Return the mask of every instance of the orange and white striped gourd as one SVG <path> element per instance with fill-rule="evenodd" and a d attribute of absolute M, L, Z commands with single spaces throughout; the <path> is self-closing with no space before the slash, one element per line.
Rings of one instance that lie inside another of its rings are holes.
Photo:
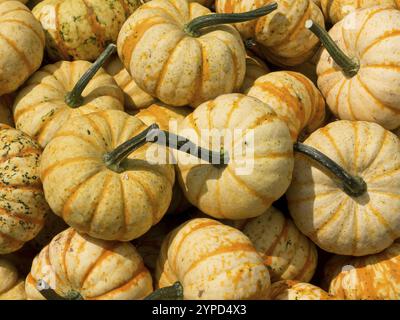
<path fill-rule="evenodd" d="M 213 165 L 182 152 L 177 153 L 179 173 L 179 181 L 187 199 L 195 206 L 206 214 L 218 219 L 245 219 L 261 215 L 276 200 L 284 194 L 290 183 L 292 174 L 293 162 L 293 145 L 287 125 L 275 113 L 269 106 L 255 98 L 239 94 L 230 94 L 220 96 L 201 105 L 182 122 L 179 129 L 179 135 L 187 138 L 202 147 L 217 152 L 222 150 L 229 158 L 229 162 L 219 166 Z"/>
<path fill-rule="evenodd" d="M 398 89 L 400 84 L 400 70 L 398 66 L 400 62 L 400 53 L 394 49 L 400 47 L 400 37 L 397 36 L 400 31 L 400 10 L 392 9 L 386 9 L 382 7 L 369 8 L 356 10 L 334 25 L 329 34 L 334 43 L 339 47 L 340 53 L 332 45 L 326 43 L 317 65 L 318 86 L 333 114 L 344 120 L 357 120 L 375 122 L 390 130 L 400 127 L 400 93 Z M 315 28 L 315 24 L 308 23 L 309 29 Z M 327 48 L 331 48 L 332 55 L 328 52 Z"/>
<path fill-rule="evenodd" d="M 244 81 L 241 88 L 240 92 L 242 93 L 246 93 L 249 89 L 259 77 L 263 76 L 270 72 L 269 68 L 268 67 L 262 60 L 258 58 L 254 55 L 249 52 L 247 52 L 246 61 L 246 71 Z"/>
<path fill-rule="evenodd" d="M 383 6 L 389 8 L 400 8 L 400 0 L 321 0 L 321 7 L 325 17 L 327 20 L 334 24 L 343 19 L 345 16 L 354 11 L 361 8 L 368 8 L 376 6 Z"/>
<path fill-rule="evenodd" d="M 0 230 L 0 254 L 4 254 L 16 251 L 22 247 L 24 243 L 35 237 L 43 227 L 45 219 L 49 209 L 44 196 L 42 185 L 39 175 L 39 164 L 42 151 L 37 143 L 27 135 L 20 131 L 6 125 L 0 124 Z"/>
<path fill-rule="evenodd" d="M 270 282 L 268 270 L 264 265 L 260 256 L 248 238 L 238 230 L 211 219 L 192 219 L 174 230 L 164 241 L 157 267 L 158 278 L 162 277 L 164 281 L 158 283 L 159 288 L 178 280 L 182 283 L 184 299 L 191 299 L 200 300 L 207 299 L 226 300 L 267 299 L 270 286 Z M 169 273 L 167 279 L 163 273 L 165 272 Z"/>
<path fill-rule="evenodd" d="M 323 14 L 317 5 L 311 0 L 245 0 L 241 1 L 229 0 L 216 0 L 216 11 L 222 13 L 238 13 L 261 7 L 275 1 L 278 5 L 278 9 L 267 16 L 249 22 L 239 23 L 235 25 L 244 39 L 253 39 L 260 46 L 259 48 L 264 56 L 272 63 L 285 66 L 293 66 L 307 61 L 315 52 L 318 48 L 319 43 L 318 39 L 304 28 L 304 22 L 308 19 L 313 19 L 319 23 L 324 24 Z"/>
<path fill-rule="evenodd" d="M 32 74 L 39 68 L 43 58 L 45 39 L 44 33 L 39 22 L 35 18 L 29 9 L 19 1 L 0 1 L 0 96 L 14 91 L 24 83 L 28 78 Z"/>
<path fill-rule="evenodd" d="M 109 43 L 115 43 L 119 32 L 126 19 L 139 7 L 141 2 L 136 0 L 101 1 L 93 0 L 44 0 L 37 4 L 32 10 L 33 14 L 40 23 L 45 31 L 46 37 L 46 50 L 49 56 L 53 61 L 66 60 L 85 60 L 92 61 L 96 59 Z"/>
<path fill-rule="evenodd" d="M 175 174 L 173 166 L 168 164 L 159 164 L 153 156 L 158 152 L 166 152 L 162 146 L 146 144 L 129 155 L 119 153 L 119 146 L 148 128 L 142 121 L 121 111 L 109 110 L 101 112 L 97 112 L 71 118 L 57 133 L 44 150 L 41 162 L 41 176 L 46 198 L 53 212 L 63 218 L 66 223 L 79 231 L 104 240 L 112 240 L 129 241 L 142 235 L 153 225 L 159 222 L 167 210 L 170 203 Z M 153 145 L 158 149 L 151 149 Z"/>
<path fill-rule="evenodd" d="M 0 258 L 0 300 L 26 300 L 25 285 L 24 280 L 20 278 L 17 270 L 11 262 L 4 258 Z"/>
<path fill-rule="evenodd" d="M 297 281 L 287 280 L 276 282 L 271 285 L 270 296 L 271 300 L 333 300 L 333 297 L 326 292 L 320 288 L 314 285 Z"/>
<path fill-rule="evenodd" d="M 287 193 L 288 206 L 295 223 L 300 230 L 321 248 L 328 252 L 345 255 L 360 256 L 377 253 L 390 246 L 396 238 L 400 237 L 400 217 L 397 213 L 400 209 L 400 141 L 394 134 L 375 123 L 359 121 L 350 121 L 342 120 L 333 122 L 313 133 L 304 143 L 319 150 L 337 163 L 358 181 L 362 181 L 360 191 L 351 192 L 342 184 L 346 181 L 337 179 L 330 171 L 298 152 L 295 157 L 295 166 L 292 183 Z"/>
<path fill-rule="evenodd" d="M 395 242 L 394 244 L 382 252 L 375 254 L 363 257 L 335 256 L 331 258 L 325 266 L 324 273 L 324 283 L 331 294 L 335 295 L 338 299 L 353 300 L 399 300 L 400 292 L 400 242 Z"/>
<path fill-rule="evenodd" d="M 317 250 L 314 244 L 300 232 L 291 220 L 286 218 L 282 213 L 273 207 L 271 207 L 259 217 L 249 219 L 242 221 L 232 221 L 227 223 L 237 228 L 241 231 L 251 240 L 254 246 L 262 257 L 265 265 L 268 267 L 272 283 L 282 280 L 295 280 L 303 282 L 307 282 L 311 280 L 317 267 Z"/>
<path fill-rule="evenodd" d="M 277 114 L 288 125 L 293 141 L 297 140 L 300 134 L 308 134 L 322 126 L 325 120 L 325 102 L 320 92 L 310 80 L 300 73 L 289 71 L 277 71 L 268 74 L 257 79 L 254 84 L 248 91 L 247 95 L 257 98 L 270 106 Z"/>
<path fill-rule="evenodd" d="M 37 140 L 41 146 L 45 147 L 61 127 L 73 117 L 93 112 L 107 110 L 124 110 L 124 98 L 123 93 L 112 77 L 101 68 L 97 71 L 96 66 L 86 61 L 62 61 L 44 67 L 39 70 L 27 81 L 18 93 L 14 102 L 13 110 L 16 127 Z M 81 86 L 80 84 L 84 77 L 86 72 L 91 72 L 92 77 L 88 83 Z M 105 52 L 105 56 L 99 60 L 105 59 L 110 53 L 110 46 Z M 81 93 L 75 96 L 75 92 L 81 92 Z"/>
<path fill-rule="evenodd" d="M 58 295 L 67 299 L 78 294 L 85 300 L 135 300 L 143 298 L 153 291 L 151 275 L 145 266 L 142 259 L 133 245 L 128 242 L 109 242 L 92 238 L 86 235 L 80 234 L 73 229 L 69 228 L 56 236 L 34 259 L 31 270 L 27 278 L 25 287 L 28 299 L 33 300 L 44 300 L 45 298 L 37 288 L 37 281 L 44 280 Z"/>

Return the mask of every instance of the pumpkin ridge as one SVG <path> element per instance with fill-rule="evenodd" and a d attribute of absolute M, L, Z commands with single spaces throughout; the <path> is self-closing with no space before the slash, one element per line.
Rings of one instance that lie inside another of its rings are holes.
<path fill-rule="evenodd" d="M 32 155 L 41 155 L 41 152 L 35 147 L 28 147 L 14 154 L 9 154 L 9 152 L 6 156 L 0 157 L 0 164 L 5 162 L 13 158 L 23 158 L 28 157 Z"/>
<path fill-rule="evenodd" d="M 373 176 L 368 178 L 369 185 L 372 182 L 376 182 L 376 180 L 378 180 L 383 177 L 385 177 L 394 173 L 397 171 L 400 171 L 400 167 L 396 167 L 396 168 L 393 169 L 393 168 L 380 173 L 381 174 L 375 175 Z M 369 191 L 374 191 L 374 189 L 370 188 L 369 187 Z M 378 192 L 377 190 L 376 192 Z"/>
<path fill-rule="evenodd" d="M 23 62 L 28 72 L 28 74 L 32 74 L 34 72 L 34 68 L 29 61 L 23 52 L 20 51 L 17 46 L 15 42 L 0 32 L 0 38 L 3 38 L 7 43 L 16 53 L 21 59 Z"/>
<path fill-rule="evenodd" d="M 359 144 L 360 146 L 359 139 L 359 135 L 358 128 L 359 130 L 358 121 L 357 123 L 353 122 L 351 122 L 351 125 L 353 129 L 354 133 L 354 154 L 352 158 L 353 162 L 353 172 L 357 172 L 358 170 L 357 161 L 359 157 L 360 152 L 359 151 Z"/>
<path fill-rule="evenodd" d="M 22 115 L 26 114 L 27 112 L 31 112 L 35 110 L 37 108 L 48 103 L 62 102 L 63 101 L 58 98 L 54 98 L 46 101 L 41 101 L 38 103 L 29 105 L 22 109 L 15 110 L 14 114 L 14 118 L 15 122 L 19 122 L 18 121 Z"/>
<path fill-rule="evenodd" d="M 256 154 L 251 156 L 252 159 L 260 159 L 267 158 L 272 159 L 285 158 L 292 157 L 293 153 L 294 152 L 289 151 L 287 152 L 270 152 L 266 154 Z"/>
<path fill-rule="evenodd" d="M 318 199 L 318 198 L 323 197 L 330 195 L 334 194 L 332 193 L 337 193 L 340 191 L 336 190 L 330 190 L 330 191 L 318 193 L 318 194 L 314 196 L 314 195 L 303 198 L 291 198 L 290 201 L 291 203 L 296 204 L 303 202 L 306 202 Z"/>
<path fill-rule="evenodd" d="M 95 36 L 96 37 L 96 41 L 100 42 L 100 47 L 103 48 L 105 47 L 104 32 L 105 31 L 103 26 L 97 21 L 97 17 L 93 7 L 85 0 L 81 0 L 84 5 L 86 9 L 87 14 L 86 15 L 87 20 L 89 23 L 92 32 Z"/>
<path fill-rule="evenodd" d="M 0 189 L 14 189 L 12 190 L 18 189 L 18 191 L 22 191 L 21 190 L 32 192 L 37 191 L 41 191 L 42 184 L 40 183 L 32 184 L 28 186 L 27 186 L 23 184 L 8 185 L 1 182 L 0 183 Z"/>
<path fill-rule="evenodd" d="M 124 237 L 122 236 L 127 232 L 128 218 L 128 212 L 125 204 L 126 198 L 126 194 L 123 181 L 122 181 L 121 177 L 123 176 L 119 175 L 119 181 L 120 189 L 121 201 L 123 208 L 122 213 L 123 211 L 123 217 L 124 223 L 122 226 L 120 233 L 120 237 Z"/>
<path fill-rule="evenodd" d="M 312 4 L 313 0 L 309 1 L 309 5 L 306 10 L 303 14 L 301 18 L 294 26 L 290 32 L 288 32 L 287 36 L 284 40 L 277 44 L 278 47 L 280 44 L 284 44 L 286 45 L 289 41 L 293 40 L 296 35 L 302 30 L 302 28 L 299 28 L 304 25 L 306 20 L 311 16 L 313 3 Z"/>
<path fill-rule="evenodd" d="M 30 13 L 31 12 L 28 8 L 28 10 L 22 7 L 16 7 L 12 9 L 7 11 L 5 11 L 0 13 L 4 16 L 10 13 L 18 11 L 22 11 Z"/>
<path fill-rule="evenodd" d="M 397 31 L 388 31 L 386 32 L 382 35 L 377 38 L 365 48 L 364 49 L 360 56 L 361 56 L 361 60 L 367 52 L 376 45 L 380 43 L 382 41 L 386 40 L 387 38 L 400 36 L 400 30 L 395 30 Z"/>
<path fill-rule="evenodd" d="M 316 235 L 319 233 L 331 223 L 335 221 L 337 217 L 338 214 L 341 214 L 341 211 L 343 208 L 347 203 L 349 198 L 344 198 L 341 202 L 335 209 L 335 211 L 329 214 L 328 219 L 322 223 L 321 222 L 320 226 L 315 228 L 314 234 Z"/>
<path fill-rule="evenodd" d="M 289 226 L 288 219 L 285 218 L 284 221 L 282 228 L 279 233 L 279 234 L 275 239 L 268 249 L 263 255 L 264 260 L 264 264 L 267 264 L 267 260 L 269 260 L 268 258 L 270 257 L 276 248 L 279 242 L 283 237 L 287 237 L 288 233 Z"/>
<path fill-rule="evenodd" d="M 68 48 L 62 39 L 60 29 L 61 31 L 59 17 L 59 13 L 60 7 L 62 3 L 60 2 L 56 4 L 54 8 L 55 12 L 55 39 L 54 39 L 56 43 L 57 47 L 57 53 L 61 55 L 61 60 L 70 60 L 70 57 L 68 53 Z M 38 17 L 39 22 L 40 21 L 40 17 Z"/>
<path fill-rule="evenodd" d="M 335 104 L 333 108 L 335 111 L 336 109 L 336 113 L 340 118 L 339 109 L 339 98 L 341 97 L 341 93 L 347 81 L 345 80 L 343 80 L 342 84 L 340 86 L 336 95 Z"/>
<path fill-rule="evenodd" d="M 210 165 L 208 171 L 206 175 L 204 175 L 204 178 L 202 182 L 198 192 L 194 198 L 195 199 L 195 203 L 199 203 L 200 199 L 202 195 L 202 192 L 206 186 L 206 183 L 209 178 L 210 178 L 213 173 L 214 170 L 213 169 Z"/>
<path fill-rule="evenodd" d="M 71 245 L 72 239 L 77 233 L 74 229 L 71 229 L 69 233 L 67 234 L 65 244 L 64 242 L 64 246 L 62 254 L 62 264 L 63 266 L 66 279 L 67 282 L 70 283 L 70 279 L 69 278 L 67 264 L 66 260 L 66 256 Z M 50 259 L 49 254 L 49 248 L 47 251 L 47 255 Z M 49 264 L 51 265 L 51 261 L 48 259 Z"/>
<path fill-rule="evenodd" d="M 37 133 L 39 132 L 36 132 L 35 136 L 38 142 L 44 142 L 42 141 L 46 139 L 44 137 L 46 133 L 46 130 L 48 127 L 56 117 L 60 115 L 60 113 L 67 111 L 64 108 L 60 107 L 58 109 L 56 108 L 53 114 L 45 119 L 45 121 L 43 121 L 38 131 L 40 132 L 38 136 Z"/>
<path fill-rule="evenodd" d="M 340 85 L 341 82 L 345 82 L 347 80 L 343 79 L 340 79 L 339 77 L 339 80 L 331 86 L 330 87 L 328 90 L 325 90 L 325 94 L 324 95 L 326 98 L 327 101 L 329 98 L 329 96 L 333 89 L 338 85 Z M 333 106 L 332 108 L 332 112 L 336 114 L 336 115 L 338 114 L 338 110 L 333 110 Z M 340 70 L 336 70 L 336 72 L 341 72 Z"/>
<path fill-rule="evenodd" d="M 52 90 L 60 92 L 61 94 L 65 92 L 65 90 L 58 88 L 57 87 L 52 85 L 48 83 L 45 83 L 46 78 L 43 78 L 40 82 L 36 81 L 29 81 L 29 87 L 43 86 L 48 88 Z M 54 76 L 53 78 L 57 81 L 58 81 Z M 42 72 L 41 69 L 40 71 L 36 71 L 38 72 Z M 61 99 L 58 100 L 62 101 Z"/>
<path fill-rule="evenodd" d="M 340 72 L 339 71 L 332 67 L 330 67 L 319 74 L 320 77 L 323 77 L 336 72 Z"/>
<path fill-rule="evenodd" d="M 390 225 L 382 214 L 369 202 L 366 206 L 365 208 L 371 212 L 379 221 L 382 225 L 383 224 L 394 241 L 398 237 L 392 229 Z"/>
<path fill-rule="evenodd" d="M 351 96 L 353 91 L 351 89 L 353 81 L 352 83 L 351 79 L 349 82 L 348 80 L 348 84 L 347 89 L 348 87 L 346 98 L 347 102 L 348 110 L 352 119 L 356 119 L 356 118 L 353 111 L 353 107 L 351 101 Z"/>
<path fill-rule="evenodd" d="M 36 217 L 30 216 L 33 213 L 28 214 L 20 213 L 21 212 L 16 212 L 16 210 L 10 210 L 5 208 L 0 205 L 0 213 L 3 213 L 8 216 L 12 218 L 15 218 L 25 223 L 31 224 L 33 228 L 37 225 L 41 227 L 44 223 L 43 219 L 40 219 Z M 6 201 L 9 202 L 15 202 L 13 201 Z"/>
<path fill-rule="evenodd" d="M 0 230 L 0 240 L 3 239 L 8 242 L 12 244 L 13 245 L 20 247 L 24 244 L 24 242 L 17 239 L 5 233 Z M 0 243 L 2 242 L 1 240 Z"/>
<path fill-rule="evenodd" d="M 386 130 L 385 129 L 383 135 L 381 139 L 381 143 L 374 156 L 372 158 L 371 156 L 371 161 L 368 165 L 368 169 L 369 168 L 373 167 L 374 163 L 379 157 L 381 153 L 384 148 L 385 144 L 386 141 L 389 136 L 389 132 Z M 363 174 L 367 175 L 368 171 L 368 170 Z"/>
<path fill-rule="evenodd" d="M 60 132 L 62 133 L 58 133 L 54 136 L 53 140 L 57 138 L 64 138 L 71 137 L 75 139 L 81 140 L 85 142 L 95 149 L 98 149 L 98 151 L 103 153 L 104 151 L 104 150 L 103 146 L 100 146 L 96 144 L 91 140 L 87 139 L 85 136 L 78 134 L 76 132 L 64 131 Z"/>
<path fill-rule="evenodd" d="M 226 128 L 230 128 L 230 124 L 231 118 L 233 114 L 233 112 L 239 108 L 240 104 L 244 97 L 243 96 L 239 96 L 233 103 L 233 105 L 230 109 L 227 114 L 226 120 L 224 126 Z"/>
<path fill-rule="evenodd" d="M 307 242 L 306 241 L 308 248 L 307 253 L 307 259 L 302 268 L 294 278 L 299 280 L 303 278 L 305 273 L 306 272 L 308 267 L 310 266 L 312 262 L 313 252 L 312 244 L 308 241 Z"/>
<path fill-rule="evenodd" d="M 192 96 L 190 100 L 191 101 L 197 101 L 199 96 L 200 98 L 201 96 L 203 91 L 203 87 L 202 85 L 203 81 L 203 77 L 204 61 L 203 63 L 204 57 L 204 52 L 203 43 L 201 41 L 195 42 L 200 49 L 200 54 L 201 56 L 199 60 L 203 62 L 198 66 L 201 67 L 197 70 L 196 79 L 193 83 L 194 88 Z"/>
<path fill-rule="evenodd" d="M 386 9 L 384 8 L 379 8 L 376 10 L 374 10 L 369 13 L 368 14 L 362 25 L 359 30 L 358 34 L 357 34 L 354 47 L 357 48 L 358 46 L 360 36 L 366 26 L 367 22 L 377 13 L 381 12 L 382 11 Z"/>
<path fill-rule="evenodd" d="M 221 213 L 221 209 L 220 192 L 220 179 L 216 180 L 215 198 L 215 202 L 217 207 L 217 211 L 216 215 L 223 217 L 221 218 L 225 218 L 225 216 Z"/>
<path fill-rule="evenodd" d="M 21 20 L 15 19 L 2 19 L 1 18 L 0 23 L 9 22 L 14 23 L 18 23 L 21 25 L 22 25 L 33 32 L 37 37 L 39 39 L 43 46 L 45 45 L 45 41 L 44 38 L 41 37 L 39 33 L 28 24 Z"/>
<path fill-rule="evenodd" d="M 340 159 L 341 162 L 345 167 L 347 162 L 336 142 L 331 135 L 327 127 L 323 127 L 325 128 L 321 128 L 320 131 L 322 134 L 322 135 L 326 137 L 335 151 L 337 155 Z"/>
<path fill-rule="evenodd" d="M 353 225 L 352 242 L 352 249 L 351 253 L 354 257 L 357 250 L 357 246 L 358 242 L 357 239 L 360 239 L 360 230 L 359 223 L 358 218 L 359 220 L 359 213 L 358 215 L 359 210 L 357 205 L 354 205 L 354 202 L 352 202 L 351 205 L 353 208 Z"/>
<path fill-rule="evenodd" d="M 300 243 L 302 239 L 302 234 L 299 232 L 297 232 L 296 235 L 297 237 L 295 242 L 294 240 L 294 246 L 293 255 L 292 255 L 285 261 L 286 263 L 283 269 L 282 276 L 290 267 L 292 262 L 296 255 L 298 247 L 300 246 Z M 300 271 L 306 270 L 306 267 L 309 265 L 303 265 L 303 267 Z M 290 223 L 288 219 L 286 218 L 285 217 L 285 222 L 288 221 L 288 227 Z M 287 229 L 285 236 L 287 239 L 288 231 L 288 230 Z M 307 260 L 309 257 L 310 256 L 307 256 Z M 294 225 L 290 225 L 293 227 L 294 227 Z M 294 279 L 297 277 L 293 277 Z"/>

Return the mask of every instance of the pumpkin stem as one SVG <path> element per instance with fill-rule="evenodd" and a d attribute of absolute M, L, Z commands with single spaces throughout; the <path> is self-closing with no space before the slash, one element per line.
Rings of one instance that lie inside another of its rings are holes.
<path fill-rule="evenodd" d="M 83 103 L 84 98 L 82 97 L 82 93 L 88 84 L 90 82 L 97 72 L 103 65 L 108 58 L 115 52 L 116 48 L 116 44 L 109 44 L 106 48 L 92 65 L 82 76 L 71 91 L 66 94 L 65 99 L 66 104 L 72 108 L 80 107 Z"/>
<path fill-rule="evenodd" d="M 319 39 L 331 56 L 335 62 L 342 70 L 345 75 L 350 78 L 354 76 L 358 73 L 360 66 L 358 61 L 349 57 L 344 53 L 330 36 L 328 32 L 322 27 L 318 24 L 311 20 L 306 20 L 305 27 L 314 33 Z"/>
<path fill-rule="evenodd" d="M 192 37 L 200 37 L 200 29 L 205 27 L 209 27 L 215 25 L 231 23 L 236 23 L 249 21 L 266 15 L 273 11 L 277 9 L 278 5 L 275 1 L 273 3 L 251 11 L 242 13 L 216 14 L 211 14 L 198 17 L 192 20 L 184 26 L 184 31 Z"/>
<path fill-rule="evenodd" d="M 180 282 L 175 282 L 172 286 L 164 287 L 157 290 L 152 293 L 146 297 L 145 296 L 144 300 L 183 300 L 183 288 Z"/>
<path fill-rule="evenodd" d="M 40 279 L 37 283 L 37 286 L 36 286 L 40 293 L 44 296 L 46 300 L 84 300 L 80 293 L 76 291 L 72 290 L 71 291 L 67 293 L 66 297 L 61 296 L 52 289 L 44 280 Z"/>
<path fill-rule="evenodd" d="M 312 147 L 299 142 L 294 143 L 294 150 L 301 153 L 306 155 L 320 164 L 327 169 L 332 173 L 342 182 L 343 186 L 343 191 L 347 194 L 352 197 L 358 197 L 363 195 L 367 190 L 367 185 L 365 181 L 360 177 L 351 175 L 347 171 L 334 161 L 316 149 Z"/>
<path fill-rule="evenodd" d="M 104 157 L 104 162 L 108 168 L 116 172 L 121 172 L 124 170 L 121 166 L 122 161 L 127 158 L 129 154 L 136 150 L 148 142 L 155 143 L 187 153 L 197 157 L 198 158 L 206 161 L 216 166 L 221 166 L 227 164 L 229 161 L 229 157 L 228 153 L 223 151 L 219 152 L 212 151 L 199 147 L 188 139 L 163 130 L 160 130 L 158 124 L 153 124 L 134 137 L 123 143 L 112 151 L 105 154 Z M 161 138 L 163 135 L 165 139 Z"/>

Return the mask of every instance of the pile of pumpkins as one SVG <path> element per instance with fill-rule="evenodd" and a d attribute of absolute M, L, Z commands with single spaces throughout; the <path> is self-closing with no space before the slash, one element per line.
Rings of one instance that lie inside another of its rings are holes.
<path fill-rule="evenodd" d="M 281 300 L 400 299 L 400 2 L 396 0 L 215 0 L 103 0 L 0 0 L 0 299 L 154 299 Z M 180 138 L 185 144 L 162 143 L 161 135 Z M 229 140 L 238 129 L 242 134 L 220 148 L 212 142 Z M 196 152 L 183 150 L 191 144 Z M 240 171 L 251 163 L 251 170 Z"/>

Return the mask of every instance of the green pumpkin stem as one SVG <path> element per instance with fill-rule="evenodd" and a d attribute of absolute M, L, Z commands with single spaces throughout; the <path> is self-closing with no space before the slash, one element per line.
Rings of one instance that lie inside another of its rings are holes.
<path fill-rule="evenodd" d="M 242 13 L 231 13 L 213 14 L 201 16 L 194 19 L 185 25 L 184 31 L 191 36 L 196 37 L 200 37 L 200 29 L 216 25 L 223 24 L 244 22 L 259 18 L 268 14 L 273 11 L 277 9 L 278 4 L 274 2 L 273 3 L 251 11 Z"/>
<path fill-rule="evenodd" d="M 183 300 L 183 288 L 180 282 L 175 282 L 172 286 L 161 288 L 155 291 L 143 299 L 146 300 Z"/>
<path fill-rule="evenodd" d="M 114 150 L 105 154 L 104 157 L 104 162 L 108 168 L 116 172 L 121 172 L 124 170 L 121 166 L 122 161 L 128 157 L 132 152 L 149 142 L 154 143 L 193 155 L 216 166 L 226 165 L 229 161 L 229 154 L 223 151 L 219 152 L 212 151 L 199 147 L 188 139 L 174 134 L 167 131 L 160 130 L 158 124 L 153 124 L 134 137 L 121 144 Z"/>
<path fill-rule="evenodd" d="M 307 156 L 319 163 L 333 174 L 341 181 L 343 190 L 345 193 L 352 197 L 358 197 L 363 195 L 367 190 L 367 185 L 365 181 L 360 177 L 351 175 L 347 171 L 334 161 L 316 149 L 312 147 L 299 142 L 294 143 L 294 150 Z"/>
<path fill-rule="evenodd" d="M 68 292 L 66 296 L 64 297 L 55 292 L 44 280 L 38 280 L 37 284 L 37 288 L 46 300 L 84 300 L 80 293 L 76 291 L 72 291 Z"/>
<path fill-rule="evenodd" d="M 311 20 L 306 20 L 305 27 L 315 34 L 319 39 L 329 53 L 332 58 L 335 62 L 342 70 L 345 75 L 350 78 L 354 76 L 358 73 L 360 66 L 358 61 L 349 57 L 344 53 L 330 36 L 328 32 L 322 27 L 318 24 Z"/>
<path fill-rule="evenodd" d="M 106 48 L 92 65 L 82 76 L 71 91 L 66 94 L 65 99 L 65 103 L 72 108 L 80 107 L 83 103 L 84 98 L 82 97 L 82 93 L 88 84 L 90 82 L 97 72 L 104 64 L 109 57 L 115 52 L 116 48 L 116 44 L 109 44 Z"/>

